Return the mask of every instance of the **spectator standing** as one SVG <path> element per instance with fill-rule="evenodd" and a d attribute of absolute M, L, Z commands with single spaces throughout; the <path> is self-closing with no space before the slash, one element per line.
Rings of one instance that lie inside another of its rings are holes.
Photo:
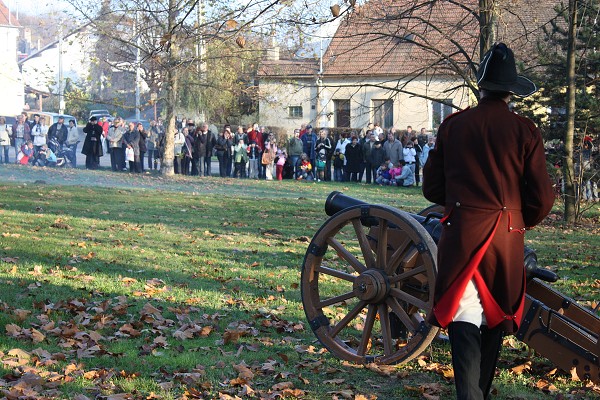
<path fill-rule="evenodd" d="M 244 141 L 244 136 L 238 136 L 238 143 L 233 147 L 234 155 L 234 172 L 233 176 L 236 178 L 246 178 L 246 165 L 248 158 L 247 146 Z"/>
<path fill-rule="evenodd" d="M 371 159 L 371 154 L 372 150 L 377 142 L 377 134 L 371 130 L 367 130 L 366 133 L 367 140 L 362 147 L 363 156 L 365 167 L 366 175 L 365 180 L 367 184 L 371 184 L 375 177 L 377 167 L 382 163 L 372 164 Z"/>
<path fill-rule="evenodd" d="M 128 160 L 130 173 L 141 173 L 140 162 L 140 136 L 139 132 L 135 128 L 135 122 L 129 122 L 127 131 L 123 134 L 123 142 L 125 146 L 133 151 L 133 160 Z"/>
<path fill-rule="evenodd" d="M 303 143 L 303 152 L 310 158 L 311 165 L 315 166 L 316 153 L 315 149 L 317 138 L 316 134 L 310 125 L 308 125 L 307 130 L 305 134 L 300 137 Z"/>
<path fill-rule="evenodd" d="M 303 151 L 303 143 L 300 137 L 300 130 L 295 128 L 293 134 L 290 138 L 288 142 L 288 151 L 287 153 L 289 157 L 291 164 L 294 169 L 294 174 L 297 172 L 298 162 Z"/>
<path fill-rule="evenodd" d="M 9 164 L 9 150 L 12 133 L 12 127 L 6 124 L 6 120 L 5 117 L 0 117 L 0 162 L 4 162 L 5 164 Z"/>
<path fill-rule="evenodd" d="M 249 164 L 248 173 L 248 178 L 253 179 L 258 179 L 258 168 L 261 158 L 260 150 L 255 141 L 251 141 L 247 149 L 248 153 Z"/>
<path fill-rule="evenodd" d="M 30 130 L 29 124 L 27 123 L 23 114 L 18 115 L 15 123 L 12 128 L 12 137 L 14 145 L 15 151 L 15 158 L 17 158 L 20 151 L 22 147 L 25 142 L 31 139 Z"/>
<path fill-rule="evenodd" d="M 417 155 L 416 151 L 414 147 L 414 142 L 416 142 L 416 137 L 413 141 L 409 141 L 403 149 L 403 157 L 404 165 L 403 169 L 409 169 L 412 171 L 413 179 L 412 178 L 413 184 L 417 181 L 414 177 L 416 174 L 415 170 L 416 164 Z M 406 186 L 408 185 L 403 185 Z"/>
<path fill-rule="evenodd" d="M 504 333 L 514 333 L 522 322 L 525 290 L 525 272 L 523 266 L 524 238 L 526 230 L 541 222 L 552 208 L 554 196 L 547 169 L 541 132 L 530 119 L 512 113 L 508 106 L 512 94 L 525 97 L 538 90 L 533 82 L 517 73 L 513 52 L 504 43 L 496 43 L 484 56 L 477 73 L 480 100 L 477 106 L 446 117 L 438 131 L 436 148 L 429 153 L 429 159 L 425 167 L 423 193 L 428 200 L 445 207 L 445 215 L 438 247 L 438 275 L 436 279 L 433 311 L 428 317 L 435 326 L 448 327 L 457 395 L 459 399 L 481 399 L 488 398 Z"/>
<path fill-rule="evenodd" d="M 79 142 L 79 131 L 74 119 L 69 119 L 69 125 L 67 128 L 67 135 L 65 140 L 65 144 L 67 148 L 67 157 L 73 168 L 76 168 L 77 163 L 76 160 L 76 149 Z"/>
<path fill-rule="evenodd" d="M 207 152 L 207 142 L 209 138 L 212 134 L 208 130 L 208 125 L 205 123 L 201 123 L 196 130 L 196 136 L 194 144 L 194 149 L 193 156 L 195 160 L 196 169 L 195 174 L 198 176 L 206 176 L 206 171 L 202 171 L 205 167 L 205 160 Z"/>
<path fill-rule="evenodd" d="M 183 156 L 181 162 L 181 173 L 184 175 L 190 175 L 190 167 L 191 169 L 193 155 L 192 154 L 194 143 L 194 138 L 189 129 L 193 127 L 189 122 L 188 125 L 183 129 L 183 133 L 185 140 L 182 150 Z"/>
<path fill-rule="evenodd" d="M 148 170 L 156 170 L 159 158 L 158 153 L 157 146 L 159 134 L 156 124 L 156 121 L 152 120 L 150 122 L 150 128 L 146 139 L 147 155 L 147 162 Z M 142 159 L 142 163 L 144 162 Z"/>
<path fill-rule="evenodd" d="M 216 142 L 216 138 L 214 134 L 208 128 L 208 124 L 204 124 L 207 126 L 206 135 L 206 150 L 204 160 L 204 176 L 211 176 L 212 172 L 211 170 L 212 160 L 214 149 Z"/>
<path fill-rule="evenodd" d="M 269 133 L 268 135 L 263 135 L 266 139 L 264 145 L 264 152 L 267 153 L 268 151 L 268 156 L 263 158 L 262 164 L 264 168 L 264 174 L 266 180 L 273 180 L 273 172 L 274 164 L 278 149 L 276 141 L 273 133 Z M 265 164 L 264 160 L 268 161 Z"/>
<path fill-rule="evenodd" d="M 328 130 L 323 128 L 324 129 L 320 129 L 318 137 L 316 141 L 315 148 L 316 155 L 315 164 L 315 169 L 319 171 L 317 171 L 317 179 L 318 181 L 326 179 L 326 171 L 328 167 L 331 168 L 331 162 L 329 157 L 333 148 L 333 145 L 330 139 Z"/>
<path fill-rule="evenodd" d="M 112 171 L 122 171 L 123 167 L 122 167 L 125 162 L 125 156 L 123 146 L 123 137 L 125 132 L 124 123 L 121 118 L 117 117 L 114 121 L 112 126 L 109 129 L 107 137 L 111 163 L 111 167 Z"/>
<path fill-rule="evenodd" d="M 60 145 L 64 144 L 67 138 L 67 133 L 68 135 L 67 129 L 68 129 L 64 122 L 64 116 L 59 116 L 57 122 L 51 125 L 48 131 L 48 140 L 55 138 Z"/>
<path fill-rule="evenodd" d="M 343 164 L 343 169 L 341 173 L 341 180 L 339 181 L 344 181 L 345 177 L 345 173 L 344 170 L 347 164 L 345 157 L 345 153 L 346 147 L 351 141 L 346 133 L 342 132 L 336 144 L 334 151 L 338 153 L 338 160 L 342 160 Z M 335 165 L 334 167 L 334 175 L 335 173 Z"/>
<path fill-rule="evenodd" d="M 99 160 L 103 153 L 101 141 L 102 133 L 102 128 L 98 125 L 96 116 L 92 116 L 89 121 L 83 129 L 83 131 L 86 135 L 81 152 L 86 156 L 86 169 L 97 169 L 99 165 Z"/>
<path fill-rule="evenodd" d="M 173 163 L 174 167 L 174 174 L 182 174 L 181 165 L 183 157 L 183 146 L 185 143 L 185 135 L 180 131 L 176 131 L 174 138 L 174 159 Z M 182 130 L 183 132 L 183 127 Z"/>
<path fill-rule="evenodd" d="M 281 181 L 282 179 L 283 181 L 283 172 L 284 166 L 286 162 L 287 156 L 285 150 L 278 150 L 277 152 L 277 156 L 275 160 L 276 176 L 277 180 Z"/>
<path fill-rule="evenodd" d="M 358 182 L 358 178 L 360 171 L 362 160 L 362 149 L 358 142 L 358 138 L 356 136 L 352 136 L 350 144 L 346 146 L 345 151 L 346 167 L 345 174 L 345 180 L 349 182 Z"/>
<path fill-rule="evenodd" d="M 332 161 L 334 172 L 334 181 L 337 182 L 343 182 L 344 160 L 344 155 L 341 153 L 339 149 L 335 149 L 332 157 Z"/>
<path fill-rule="evenodd" d="M 373 145 L 369 157 L 369 163 L 371 166 L 372 180 L 374 184 L 377 176 L 377 170 L 380 165 L 385 161 L 385 152 L 383 148 L 383 145 L 381 141 L 376 141 Z"/>
<path fill-rule="evenodd" d="M 27 119 L 27 115 L 25 112 L 24 117 L 24 119 L 27 124 L 29 125 L 30 131 L 32 130 L 33 126 L 39 124 L 40 116 L 40 115 L 36 113 L 36 114 L 33 115 L 33 120 L 28 121 Z"/>
<path fill-rule="evenodd" d="M 43 145 L 47 144 L 48 128 L 45 122 L 45 117 L 41 117 L 37 116 L 35 123 L 31 127 L 31 134 L 33 138 L 34 151 L 37 153 L 40 151 Z"/>
<path fill-rule="evenodd" d="M 403 147 L 401 143 L 396 139 L 394 134 L 390 132 L 388 135 L 388 139 L 383 146 L 387 157 L 389 157 L 393 165 L 396 165 L 399 161 L 403 159 Z"/>
<path fill-rule="evenodd" d="M 139 142 L 139 164 L 140 172 L 144 174 L 144 163 L 145 155 L 147 151 L 147 139 L 150 133 L 146 131 L 142 123 L 137 123 L 137 129 L 140 135 Z"/>

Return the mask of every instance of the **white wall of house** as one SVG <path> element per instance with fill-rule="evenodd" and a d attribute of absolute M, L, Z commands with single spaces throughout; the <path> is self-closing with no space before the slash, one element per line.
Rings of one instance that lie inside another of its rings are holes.
<path fill-rule="evenodd" d="M 317 95 L 316 82 L 304 79 L 294 83 L 262 79 L 259 84 L 260 95 L 259 106 L 259 124 L 271 127 L 279 127 L 291 134 L 295 128 L 299 128 L 302 123 L 311 123 L 314 127 L 317 116 Z M 302 116 L 290 116 L 290 107 L 301 107 L 302 111 Z"/>
<path fill-rule="evenodd" d="M 452 104 L 462 108 L 469 106 L 469 95 L 467 90 L 460 90 L 449 94 L 445 91 L 450 87 L 456 87 L 458 83 L 441 80 L 414 80 L 401 87 L 402 92 L 398 91 L 398 81 L 382 82 L 382 79 L 365 79 L 360 82 L 353 81 L 349 78 L 323 80 L 326 87 L 324 91 L 324 97 L 329 100 L 325 113 L 330 116 L 327 120 L 327 127 L 333 127 L 337 125 L 335 109 L 335 100 L 350 99 L 351 129 L 361 129 L 374 120 L 376 101 L 393 100 L 393 126 L 399 129 L 404 129 L 410 124 L 415 130 L 424 127 L 430 130 L 433 124 L 433 101 L 426 98 L 443 100 L 452 99 Z"/>
<path fill-rule="evenodd" d="M 2 89 L 2 94 L 0 97 L 0 115 L 5 116 L 14 116 L 18 114 L 23 110 L 24 102 L 24 86 L 22 76 L 17 64 L 17 40 L 19 33 L 19 27 L 5 25 L 0 27 L 0 86 Z"/>
<path fill-rule="evenodd" d="M 442 79 L 414 80 L 402 87 L 402 92 L 398 91 L 398 81 L 387 78 L 388 83 L 382 82 L 382 78 L 361 79 L 359 82 L 351 77 L 337 78 L 323 78 L 323 87 L 318 97 L 315 84 L 309 80 L 304 80 L 293 83 L 262 79 L 259 84 L 261 99 L 259 103 L 259 120 L 261 125 L 275 126 L 290 130 L 296 128 L 302 123 L 310 123 L 316 127 L 335 127 L 339 125 L 335 108 L 336 100 L 350 100 L 350 128 L 361 129 L 374 120 L 374 101 L 393 100 L 393 126 L 402 131 L 410 124 L 415 130 L 425 127 L 428 131 L 435 127 L 435 113 L 439 114 L 440 108 L 432 99 L 446 100 L 451 99 L 452 104 L 462 109 L 469 105 L 469 94 L 467 90 L 459 90 L 447 93 L 448 88 L 457 86 L 457 82 Z M 300 118 L 292 118 L 288 116 L 288 107 L 302 105 L 304 115 Z M 449 108 L 441 111 L 447 116 Z"/>

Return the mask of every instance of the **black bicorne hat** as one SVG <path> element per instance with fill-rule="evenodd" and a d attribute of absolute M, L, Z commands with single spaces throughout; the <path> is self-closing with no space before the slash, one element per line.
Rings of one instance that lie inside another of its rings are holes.
<path fill-rule="evenodd" d="M 497 43 L 485 54 L 477 73 L 477 83 L 480 88 L 492 91 L 501 92 L 508 92 L 521 97 L 526 97 L 536 92 L 538 88 L 532 81 L 525 77 L 517 74 L 513 51 L 503 43 Z"/>

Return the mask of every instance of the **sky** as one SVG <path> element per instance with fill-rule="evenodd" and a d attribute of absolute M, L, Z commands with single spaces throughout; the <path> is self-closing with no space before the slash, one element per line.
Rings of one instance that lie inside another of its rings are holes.
<path fill-rule="evenodd" d="M 61 0 L 3 0 L 6 5 L 11 8 L 13 14 L 17 14 L 17 12 L 32 15 L 48 12 L 62 10 L 72 9 L 68 2 Z"/>

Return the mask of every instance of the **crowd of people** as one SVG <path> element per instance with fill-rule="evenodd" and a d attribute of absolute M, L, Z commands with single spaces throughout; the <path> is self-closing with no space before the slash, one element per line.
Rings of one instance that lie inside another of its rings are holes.
<path fill-rule="evenodd" d="M 59 117 L 57 122 L 49 125 L 43 116 L 34 113 L 32 121 L 28 119 L 25 112 L 16 117 L 14 124 L 6 124 L 6 117 L 0 117 L 0 162 L 9 163 L 9 151 L 12 146 L 14 150 L 14 155 L 16 162 L 25 165 L 47 166 L 52 167 L 68 162 L 74 167 L 76 166 L 76 150 L 79 139 L 79 135 L 75 120 L 71 120 L 66 123 L 64 117 Z"/>
<path fill-rule="evenodd" d="M 174 169 L 176 174 L 196 176 L 212 176 L 211 166 L 214 159 L 218 162 L 218 176 L 226 177 L 272 180 L 290 179 L 316 181 L 363 182 L 370 184 L 405 186 L 420 185 L 420 167 L 426 161 L 429 151 L 434 145 L 434 138 L 423 128 L 418 135 L 409 127 L 401 134 L 391 127 L 387 133 L 376 124 L 370 124 L 358 133 L 340 133 L 337 138 L 327 129 L 314 129 L 309 123 L 295 129 L 291 135 L 277 134 L 255 124 L 233 128 L 227 124 L 217 133 L 211 132 L 207 123 L 196 124 L 191 120 L 177 121 L 177 130 L 173 141 Z M 145 156 L 148 170 L 160 168 L 160 160 L 163 154 L 165 129 L 161 121 L 152 121 L 150 129 L 146 131 L 141 124 L 129 123 L 126 129 L 122 120 L 118 119 L 109 127 L 107 137 L 112 169 L 116 171 L 125 169 L 125 161 L 129 162 L 129 172 L 143 172 Z M 86 143 L 99 142 L 101 133 L 99 128 L 94 128 L 94 121 L 90 122 L 84 130 L 87 134 L 83 152 L 87 151 Z M 91 154 L 96 155 L 103 150 L 97 145 Z"/>
<path fill-rule="evenodd" d="M 207 123 L 196 124 L 191 119 L 176 120 L 177 129 L 173 140 L 174 170 L 176 174 L 196 176 L 211 176 L 213 159 L 218 162 L 218 176 L 225 177 L 271 180 L 291 179 L 312 181 L 361 182 L 380 185 L 415 186 L 421 185 L 420 170 L 434 144 L 434 139 L 423 127 L 418 134 L 409 126 L 402 133 L 393 127 L 385 131 L 377 124 L 370 124 L 360 131 L 334 134 L 326 128 L 315 129 L 309 124 L 304 124 L 289 134 L 272 132 L 256 124 L 241 126 L 224 125 L 220 132 L 211 132 Z M 119 117 L 110 120 L 92 117 L 83 129 L 85 137 L 81 151 L 85 156 L 87 169 L 99 169 L 101 156 L 109 155 L 111 170 L 139 173 L 160 169 L 164 151 L 166 130 L 161 119 L 151 121 L 147 130 L 141 122 L 129 122 Z M 47 126 L 44 118 L 36 114 L 30 122 L 24 114 L 18 116 L 15 125 L 7 125 L 4 118 L 0 118 L 0 161 L 8 162 L 9 147 L 14 147 L 17 163 L 53 167 L 64 162 L 76 168 L 76 149 L 79 142 L 79 134 L 73 120 L 66 122 L 60 116 L 57 123 Z"/>

